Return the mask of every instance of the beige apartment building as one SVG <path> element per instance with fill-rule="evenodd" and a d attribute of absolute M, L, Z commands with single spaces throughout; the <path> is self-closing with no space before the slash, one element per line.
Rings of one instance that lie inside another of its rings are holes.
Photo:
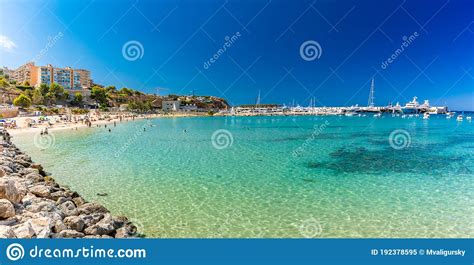
<path fill-rule="evenodd" d="M 73 69 L 69 67 L 61 68 L 55 67 L 49 64 L 45 66 L 35 66 L 34 62 L 29 62 L 15 69 L 11 78 L 18 83 L 29 82 L 31 86 L 37 87 L 41 84 L 47 84 L 48 86 L 53 83 L 57 83 L 70 92 L 74 93 L 79 92 L 86 96 L 90 94 L 89 88 L 92 86 L 92 82 L 90 74 L 90 71 L 83 69 Z"/>

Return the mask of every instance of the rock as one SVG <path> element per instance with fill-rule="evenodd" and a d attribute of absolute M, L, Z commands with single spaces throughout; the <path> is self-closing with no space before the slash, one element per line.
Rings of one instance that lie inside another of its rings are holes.
<path fill-rule="evenodd" d="M 25 195 L 26 193 L 26 187 L 19 182 L 12 179 L 6 178 L 0 178 L 0 199 L 6 199 L 14 203 L 19 203 Z"/>
<path fill-rule="evenodd" d="M 50 192 L 50 188 L 44 185 L 40 184 L 29 188 L 29 191 L 33 194 L 37 196 L 42 197 L 49 198 L 51 194 Z"/>
<path fill-rule="evenodd" d="M 115 231 L 114 230 L 113 226 L 109 223 L 98 223 L 94 225 L 85 229 L 84 231 L 86 234 L 93 235 L 106 235 L 110 234 Z"/>
<path fill-rule="evenodd" d="M 85 203 L 77 208 L 79 212 L 79 214 L 84 214 L 101 213 L 106 213 L 110 212 L 103 206 L 95 203 Z"/>
<path fill-rule="evenodd" d="M 101 236 L 97 235 L 87 235 L 83 238 L 87 238 L 91 239 L 92 237 L 92 239 L 97 238 L 103 238 Z"/>
<path fill-rule="evenodd" d="M 0 167 L 0 178 L 5 176 L 6 174 L 5 169 L 4 171 L 3 167 Z"/>
<path fill-rule="evenodd" d="M 13 204 L 9 201 L 5 199 L 0 199 L 0 219 L 4 219 L 12 217 L 16 216 L 15 215 L 15 210 Z"/>
<path fill-rule="evenodd" d="M 34 218 L 29 220 L 28 222 L 30 222 L 31 226 L 35 232 L 37 236 L 37 238 L 49 238 L 51 235 L 51 229 L 54 225 L 51 218 L 47 217 L 40 217 L 38 218 Z"/>
<path fill-rule="evenodd" d="M 12 174 L 13 172 L 14 171 L 10 168 L 6 166 L 0 165 L 0 167 L 5 174 L 5 175 L 8 174 Z"/>
<path fill-rule="evenodd" d="M 43 212 L 50 212 L 59 210 L 55 203 L 51 201 L 42 201 L 38 202 L 34 202 L 30 205 L 26 206 L 26 210 L 27 210 L 34 213 Z"/>
<path fill-rule="evenodd" d="M 77 215 L 78 211 L 75 206 L 73 202 L 71 201 L 67 201 L 60 205 L 59 204 L 59 209 L 63 212 L 65 216 L 68 216 Z"/>
<path fill-rule="evenodd" d="M 0 238 L 16 238 L 16 236 L 12 228 L 12 227 L 4 225 L 0 225 Z"/>
<path fill-rule="evenodd" d="M 45 176 L 46 175 L 43 169 L 42 165 L 38 164 L 32 164 L 30 167 L 34 169 L 37 169 L 41 175 Z"/>
<path fill-rule="evenodd" d="M 77 216 L 69 216 L 64 219 L 64 221 L 65 225 L 70 229 L 72 229 L 80 232 L 84 229 L 85 225 L 85 223 L 83 219 L 81 217 Z"/>
<path fill-rule="evenodd" d="M 32 164 L 30 163 L 26 161 L 25 161 L 17 156 L 14 161 L 14 162 L 19 164 L 23 166 L 24 167 L 28 167 Z"/>
<path fill-rule="evenodd" d="M 35 232 L 29 222 L 24 222 L 26 223 L 20 224 L 16 229 L 15 227 L 14 232 L 17 238 L 32 238 L 35 234 Z"/>
<path fill-rule="evenodd" d="M 43 178 L 39 173 L 33 172 L 34 173 L 30 173 L 26 175 L 25 174 L 25 178 L 29 179 L 35 182 L 40 182 L 44 179 Z"/>
<path fill-rule="evenodd" d="M 71 198 L 69 197 L 61 197 L 57 199 L 56 204 L 59 205 L 60 205 L 67 201 L 71 201 Z"/>
<path fill-rule="evenodd" d="M 60 198 L 63 197 L 67 197 L 65 193 L 66 192 L 61 191 L 57 191 L 52 193 L 51 193 L 50 197 L 51 199 L 56 201 Z"/>
<path fill-rule="evenodd" d="M 73 230 L 62 230 L 58 235 L 58 237 L 67 238 L 80 238 L 84 237 L 84 234 L 80 232 Z"/>
<path fill-rule="evenodd" d="M 91 226 L 95 224 L 104 218 L 104 214 L 100 213 L 93 213 L 95 214 L 86 215 L 82 215 L 80 216 L 83 220 L 85 224 L 86 228 L 87 227 Z"/>
<path fill-rule="evenodd" d="M 134 237 L 136 233 L 135 233 L 131 230 L 129 226 L 124 226 L 126 227 L 122 227 L 116 230 L 115 238 L 127 238 Z"/>
<path fill-rule="evenodd" d="M 115 230 L 115 229 L 112 217 L 108 214 L 101 220 L 97 223 L 89 227 L 84 230 L 85 233 L 91 235 L 107 235 L 112 234 Z"/>
<path fill-rule="evenodd" d="M 53 227 L 53 232 L 58 233 L 59 233 L 64 230 L 67 230 L 68 228 L 66 224 L 62 221 L 61 220 L 57 220 L 55 223 L 55 225 Z"/>
<path fill-rule="evenodd" d="M 76 197 L 72 199 L 76 206 L 78 207 L 86 203 L 86 201 L 81 197 Z"/>

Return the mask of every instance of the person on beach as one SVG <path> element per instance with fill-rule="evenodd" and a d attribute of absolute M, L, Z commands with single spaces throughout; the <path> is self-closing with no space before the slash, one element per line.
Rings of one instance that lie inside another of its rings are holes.
<path fill-rule="evenodd" d="M 44 134 L 47 135 L 48 133 L 48 128 L 45 128 Z"/>
<path fill-rule="evenodd" d="M 111 132 L 111 129 L 109 127 L 108 131 Z"/>
<path fill-rule="evenodd" d="M 114 121 L 114 127 L 116 127 L 116 121 Z"/>

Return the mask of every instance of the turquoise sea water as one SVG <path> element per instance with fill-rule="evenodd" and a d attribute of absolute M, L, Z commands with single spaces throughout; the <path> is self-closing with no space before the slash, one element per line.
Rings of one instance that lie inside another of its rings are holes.
<path fill-rule="evenodd" d="M 102 203 L 115 214 L 123 214 L 132 219 L 146 236 L 153 237 L 474 237 L 474 123 L 446 119 L 444 115 L 427 119 L 384 116 L 380 118 L 327 116 L 311 117 L 228 117 L 166 118 L 118 123 L 111 133 L 103 128 L 54 131 L 54 144 L 50 147 L 43 142 L 34 144 L 34 136 L 22 134 L 14 137 L 15 143 L 45 167 L 60 184 L 69 186 L 89 200 Z M 97 196 L 105 192 L 108 196 Z"/>

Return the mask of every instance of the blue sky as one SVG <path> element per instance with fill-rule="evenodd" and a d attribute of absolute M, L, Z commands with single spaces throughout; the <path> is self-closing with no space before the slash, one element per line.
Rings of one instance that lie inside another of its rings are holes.
<path fill-rule="evenodd" d="M 262 103 L 290 103 L 294 101 L 302 105 L 308 105 L 311 98 L 316 97 L 316 105 L 333 106 L 360 104 L 367 105 L 371 77 L 375 78 L 375 101 L 377 105 L 385 105 L 390 102 L 404 104 L 414 96 L 430 100 L 432 104 L 447 105 L 452 109 L 474 110 L 474 33 L 474 2 L 469 0 L 391 1 L 348 0 L 344 1 L 280 1 L 274 0 L 248 1 L 101 1 L 16 1 L 2 0 L 0 4 L 0 65 L 15 68 L 27 61 L 35 59 L 38 65 L 50 64 L 89 69 L 96 83 L 137 89 L 153 93 L 161 86 L 160 94 L 188 94 L 194 90 L 196 94 L 223 96 L 233 104 L 254 103 L 260 90 Z M 307 41 L 316 41 L 320 47 L 318 58 L 304 59 L 299 48 Z M 138 44 L 138 57 L 123 52 L 123 47 L 131 41 Z M 403 45 L 404 39 L 411 36 L 411 40 L 401 53 L 395 51 Z M 224 52 L 218 52 L 233 35 L 234 39 Z M 385 67 L 381 67 L 392 55 L 394 59 Z M 209 59 L 214 56 L 218 58 L 209 64 Z"/>

